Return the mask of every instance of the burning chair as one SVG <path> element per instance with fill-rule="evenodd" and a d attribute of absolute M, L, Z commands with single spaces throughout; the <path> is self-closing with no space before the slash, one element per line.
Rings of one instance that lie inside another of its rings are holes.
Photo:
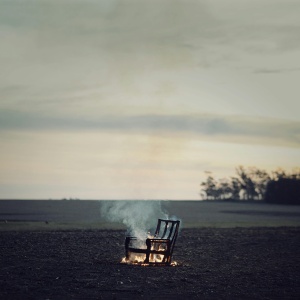
<path fill-rule="evenodd" d="M 125 242 L 125 251 L 126 255 L 125 262 L 129 262 L 138 264 L 161 265 L 171 265 L 172 256 L 179 229 L 180 221 L 158 219 L 158 221 L 155 233 L 153 237 L 149 237 L 144 241 L 140 241 L 135 237 L 126 237 Z"/>

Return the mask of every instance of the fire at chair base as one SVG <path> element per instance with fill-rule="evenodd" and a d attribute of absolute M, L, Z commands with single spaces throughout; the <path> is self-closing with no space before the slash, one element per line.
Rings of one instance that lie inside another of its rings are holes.
<path fill-rule="evenodd" d="M 159 265 L 170 265 L 172 261 L 172 256 L 179 229 L 180 221 L 158 219 L 158 222 L 154 237 L 155 238 L 147 238 L 141 245 L 136 237 L 126 237 L 125 242 L 125 256 L 126 254 L 125 262 L 136 264 Z"/>

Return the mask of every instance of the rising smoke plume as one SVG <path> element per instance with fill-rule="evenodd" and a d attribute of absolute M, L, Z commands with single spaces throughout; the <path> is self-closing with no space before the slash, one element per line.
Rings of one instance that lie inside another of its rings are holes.
<path fill-rule="evenodd" d="M 168 214 L 164 212 L 162 208 L 161 201 L 152 201 L 148 200 L 130 201 L 120 200 L 118 201 L 103 201 L 101 205 L 101 213 L 102 217 L 111 222 L 116 222 L 123 223 L 127 228 L 127 234 L 136 237 L 141 240 L 145 239 L 149 231 L 153 234 L 157 223 L 157 218 L 169 219 Z"/>

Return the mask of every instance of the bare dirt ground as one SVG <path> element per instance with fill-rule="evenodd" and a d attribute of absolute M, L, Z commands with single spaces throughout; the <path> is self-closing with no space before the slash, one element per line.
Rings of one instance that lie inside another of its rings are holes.
<path fill-rule="evenodd" d="M 178 239 L 173 258 L 180 264 L 176 267 L 145 267 L 120 264 L 120 260 L 124 255 L 124 231 L 102 230 L 38 231 L 0 231 L 0 299 L 300 299 L 300 227 L 271 227 L 266 228 L 211 228 L 183 229 Z"/>

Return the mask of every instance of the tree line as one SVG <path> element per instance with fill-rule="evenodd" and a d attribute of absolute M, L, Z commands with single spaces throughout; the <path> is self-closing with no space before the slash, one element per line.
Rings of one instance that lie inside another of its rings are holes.
<path fill-rule="evenodd" d="M 206 171 L 207 179 L 201 183 L 201 190 L 200 194 L 202 199 L 211 200 L 226 200 L 230 199 L 235 200 L 263 200 L 272 203 L 277 203 L 300 204 L 300 168 L 295 168 L 290 173 L 280 168 L 268 173 L 267 171 L 254 167 L 247 167 L 240 166 L 235 169 L 235 175 L 228 178 L 215 178 L 211 172 Z"/>

